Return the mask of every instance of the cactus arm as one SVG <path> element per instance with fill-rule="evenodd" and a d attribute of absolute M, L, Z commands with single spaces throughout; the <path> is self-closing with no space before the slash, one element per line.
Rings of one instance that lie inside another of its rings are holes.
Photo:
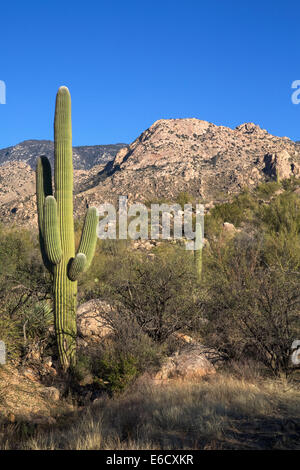
<path fill-rule="evenodd" d="M 37 199 L 38 217 L 39 227 L 43 233 L 43 215 L 45 198 L 50 195 L 52 195 L 52 185 L 51 168 L 49 160 L 46 156 L 42 156 L 37 159 L 36 176 L 36 189 Z"/>
<path fill-rule="evenodd" d="M 95 207 L 91 207 L 87 211 L 81 238 L 78 250 L 76 257 L 72 259 L 69 265 L 68 272 L 68 277 L 73 281 L 77 280 L 80 274 L 86 271 L 90 266 L 95 252 L 97 240 L 97 226 L 99 219 L 98 212 Z"/>
<path fill-rule="evenodd" d="M 78 253 L 83 253 L 86 257 L 86 263 L 84 267 L 85 272 L 90 266 L 95 252 L 97 240 L 97 227 L 99 219 L 98 212 L 96 207 L 90 207 L 87 211 L 81 238 L 78 250 Z"/>
<path fill-rule="evenodd" d="M 53 265 L 49 260 L 46 253 L 43 231 L 44 205 L 46 196 L 52 195 L 52 185 L 51 166 L 49 161 L 46 156 L 42 156 L 37 159 L 36 176 L 36 188 L 37 204 L 38 216 L 39 238 L 41 253 L 44 264 L 51 274 L 53 271 Z"/>
<path fill-rule="evenodd" d="M 52 196 L 47 196 L 45 200 L 44 207 L 44 213 L 43 228 L 45 248 L 48 258 L 54 265 L 58 264 L 61 260 L 62 256 L 62 251 L 57 216 L 57 204 L 55 198 Z"/>
<path fill-rule="evenodd" d="M 76 281 L 81 273 L 85 271 L 86 267 L 87 261 L 86 255 L 83 253 L 78 253 L 74 259 L 73 257 L 69 265 L 68 272 L 68 276 L 70 280 L 75 281 Z"/>

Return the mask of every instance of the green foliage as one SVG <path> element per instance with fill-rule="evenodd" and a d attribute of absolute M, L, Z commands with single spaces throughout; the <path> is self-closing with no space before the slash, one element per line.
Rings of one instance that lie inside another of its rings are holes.
<path fill-rule="evenodd" d="M 36 256 L 36 251 L 34 251 L 34 243 L 29 231 L 25 230 L 22 231 L 16 228 L 7 229 L 0 225 L 0 276 L 14 275 L 18 278 L 21 273 L 22 267 L 31 263 L 34 256 Z M 16 271 L 19 273 L 16 275 Z"/>
<path fill-rule="evenodd" d="M 116 268 L 116 260 L 120 260 L 127 256 L 128 248 L 127 240 L 99 240 L 98 238 L 93 262 L 90 268 L 85 274 L 85 276 L 81 276 L 78 281 L 78 286 L 80 287 L 79 296 L 80 301 L 88 300 L 96 297 L 100 295 L 100 292 L 106 288 L 109 278 L 111 278 Z"/>
<path fill-rule="evenodd" d="M 0 283 L 1 287 L 0 296 L 0 339 L 5 341 L 8 354 L 8 361 L 23 358 L 26 351 L 26 343 L 24 337 L 27 336 L 27 345 L 30 347 L 32 343 L 36 341 L 41 331 L 38 326 L 37 335 L 29 333 L 29 324 L 33 314 L 37 321 L 42 321 L 38 314 L 32 313 L 36 311 L 36 305 L 43 301 L 49 294 L 51 288 L 49 276 L 44 272 L 39 254 L 37 242 L 29 230 L 16 228 L 0 227 Z"/>
<path fill-rule="evenodd" d="M 284 193 L 274 200 L 268 205 L 262 205 L 258 213 L 258 216 L 265 226 L 268 231 L 272 231 L 277 233 L 281 232 L 299 234 L 300 230 L 300 200 L 299 195 L 292 193 Z"/>
<path fill-rule="evenodd" d="M 131 356 L 126 356 L 114 357 L 116 356 L 108 353 L 103 357 L 94 363 L 94 372 L 96 376 L 95 382 L 103 389 L 114 393 L 123 391 L 132 381 L 138 375 L 138 359 Z"/>
<path fill-rule="evenodd" d="M 267 233 L 284 231 L 287 233 L 291 232 L 296 233 L 299 229 L 299 195 L 293 192 L 300 180 L 293 178 L 287 180 L 283 180 L 280 184 L 275 181 L 261 184 L 251 192 L 245 191 L 234 197 L 232 201 L 216 205 L 209 213 L 205 215 L 205 237 L 210 239 L 221 235 L 223 222 L 228 222 L 232 223 L 237 227 L 243 227 L 247 226 L 253 229 Z M 277 189 L 283 189 L 283 192 L 276 194 Z M 261 199 L 265 200 L 267 203 L 262 203 Z M 284 187 L 289 189 L 284 191 Z"/>
<path fill-rule="evenodd" d="M 70 371 L 74 380 L 79 383 L 87 376 L 91 374 L 92 368 L 92 360 L 90 356 L 86 354 L 82 354 L 78 353 L 76 364 L 72 364 Z"/>
<path fill-rule="evenodd" d="M 232 202 L 230 202 L 218 205 L 211 210 L 211 217 L 218 219 L 220 223 L 228 222 L 233 224 L 238 227 L 245 219 L 250 216 L 256 206 L 254 197 L 248 191 L 244 191 L 244 192 L 237 196 L 235 196 Z"/>
<path fill-rule="evenodd" d="M 201 300 L 196 296 L 197 284 L 197 274 L 194 269 L 193 254 L 184 249 L 167 244 L 163 244 L 155 249 L 151 258 L 138 253 L 128 253 L 127 257 L 114 261 L 112 275 L 108 278 L 106 286 L 101 294 L 108 300 L 114 300 L 122 305 L 124 310 L 128 311 L 147 335 L 155 341 L 162 343 L 175 331 L 185 327 L 189 328 L 197 319 L 201 310 Z"/>
<path fill-rule="evenodd" d="M 25 310 L 23 317 L 23 328 L 24 334 L 26 331 L 26 339 L 38 339 L 40 340 L 46 338 L 49 333 L 49 329 L 54 323 L 54 317 L 52 305 L 47 301 L 42 301 L 36 303 Z"/>
<path fill-rule="evenodd" d="M 300 187 L 300 178 L 292 177 L 291 178 L 283 179 L 281 182 L 281 184 L 284 190 L 288 191 L 292 191 Z"/>
<path fill-rule="evenodd" d="M 271 182 L 269 182 L 263 183 L 257 186 L 257 188 L 255 190 L 256 195 L 261 198 L 265 198 L 267 199 L 271 197 L 277 190 L 281 189 L 281 184 L 277 182 L 273 181 Z"/>
<path fill-rule="evenodd" d="M 300 304 L 299 271 L 290 271 L 290 265 L 286 263 L 285 254 L 277 252 L 277 258 L 269 259 L 270 264 L 266 264 L 266 243 L 264 238 L 253 237 L 243 234 L 223 245 L 217 242 L 211 246 L 210 257 L 207 268 L 208 272 L 206 279 L 209 295 L 205 311 L 207 316 L 205 339 L 207 343 L 225 352 L 230 358 L 238 360 L 249 358 L 259 360 L 276 375 L 288 375 L 292 370 L 290 363 L 291 345 L 294 339 L 298 337 L 300 330 L 299 308 Z"/>
<path fill-rule="evenodd" d="M 22 350 L 22 333 L 18 319 L 12 319 L 8 313 L 0 309 L 0 340 L 4 341 L 6 346 L 7 362 L 19 360 Z"/>
<path fill-rule="evenodd" d="M 294 232 L 290 233 L 282 230 L 278 233 L 273 232 L 269 233 L 265 233 L 264 242 L 264 252 L 263 250 L 264 262 L 269 266 L 274 264 L 284 267 L 284 266 L 292 271 L 300 269 L 300 243 L 299 234 Z"/>
<path fill-rule="evenodd" d="M 176 203 L 180 204 L 181 208 L 182 206 L 182 210 L 184 209 L 184 205 L 187 204 L 192 203 L 193 201 L 193 196 L 191 195 L 187 192 L 183 191 L 178 194 L 176 198 Z"/>
<path fill-rule="evenodd" d="M 106 315 L 108 316 L 103 315 L 103 319 L 110 325 L 112 333 L 100 343 L 94 344 L 79 351 L 77 364 L 72 368 L 73 379 L 78 382 L 84 383 L 85 379 L 88 378 L 92 388 L 100 388 L 109 393 L 113 393 L 121 391 L 127 387 L 136 376 L 160 364 L 163 349 L 158 346 L 146 335 L 145 335 L 140 327 L 131 317 L 127 312 L 113 310 Z"/>

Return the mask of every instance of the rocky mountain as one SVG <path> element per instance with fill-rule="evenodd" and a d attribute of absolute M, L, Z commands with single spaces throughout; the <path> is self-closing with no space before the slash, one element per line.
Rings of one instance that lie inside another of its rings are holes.
<path fill-rule="evenodd" d="M 113 161 L 109 162 L 103 170 L 86 181 L 86 185 L 81 187 L 82 194 L 77 196 L 87 199 L 91 204 L 107 200 L 114 200 L 119 195 L 127 195 L 129 199 L 142 201 L 157 198 L 173 199 L 182 191 L 186 191 L 203 201 L 223 200 L 238 192 L 245 186 L 250 187 L 270 178 L 275 178 L 278 171 L 280 179 L 299 174 L 300 168 L 300 153 L 298 145 L 286 137 L 276 137 L 252 123 L 245 123 L 233 129 L 196 119 L 170 119 L 156 121 L 152 126 L 141 134 L 132 144 L 120 150 Z"/>
<path fill-rule="evenodd" d="M 51 164 L 53 164 L 54 143 L 52 141 L 42 140 L 27 140 L 17 145 L 0 150 L 0 165 L 14 161 L 21 161 L 27 163 L 30 167 L 35 169 L 37 156 L 46 155 L 50 160 Z M 119 150 L 124 147 L 125 144 L 121 144 L 86 146 L 73 147 L 73 159 L 74 169 L 88 170 L 96 165 L 105 164 L 113 159 Z"/>
<path fill-rule="evenodd" d="M 300 147 L 287 137 L 276 137 L 252 123 L 245 123 L 233 129 L 196 119 L 170 119 L 157 121 L 128 146 L 120 148 L 115 158 L 106 163 L 75 171 L 75 211 L 78 216 L 85 211 L 87 205 L 97 205 L 102 202 L 115 202 L 119 195 L 127 195 L 130 202 L 137 201 L 141 202 L 161 198 L 172 200 L 182 191 L 187 192 L 207 204 L 227 200 L 245 187 L 253 187 L 261 182 L 278 177 L 282 179 L 294 175 L 300 177 Z M 27 162 L 13 162 L 0 166 L 0 219 L 35 224 L 36 215 L 34 189 L 34 174 L 29 164 L 30 158 Z M 90 160 L 88 149 L 85 159 L 91 161 L 95 158 L 95 153 Z M 74 149 L 74 160 L 78 161 L 76 152 L 78 148 Z"/>

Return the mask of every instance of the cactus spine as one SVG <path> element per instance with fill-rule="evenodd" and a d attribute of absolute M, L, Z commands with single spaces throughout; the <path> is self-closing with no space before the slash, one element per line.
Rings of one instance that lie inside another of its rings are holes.
<path fill-rule="evenodd" d="M 54 149 L 55 165 L 54 174 L 55 194 L 52 193 L 52 180 L 50 163 L 46 157 L 39 157 L 37 163 L 36 182 L 37 203 L 40 245 L 43 260 L 46 267 L 53 274 L 53 287 L 55 311 L 55 327 L 60 361 L 64 371 L 76 363 L 76 338 L 77 332 L 76 323 L 77 281 L 79 274 L 87 270 L 91 263 L 95 250 L 97 238 L 96 228 L 98 223 L 97 209 L 93 207 L 88 209 L 78 251 L 75 256 L 74 224 L 73 217 L 73 174 L 72 151 L 71 106 L 71 99 L 69 91 L 66 87 L 60 87 L 56 97 L 56 102 L 54 126 Z"/>

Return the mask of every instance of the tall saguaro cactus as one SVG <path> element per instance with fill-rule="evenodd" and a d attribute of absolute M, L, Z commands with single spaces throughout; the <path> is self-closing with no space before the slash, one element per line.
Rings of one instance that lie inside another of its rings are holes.
<path fill-rule="evenodd" d="M 76 336 L 77 332 L 76 323 L 77 281 L 79 274 L 87 270 L 91 263 L 95 251 L 97 236 L 98 213 L 96 208 L 92 207 L 88 209 L 77 254 L 75 256 L 74 224 L 73 217 L 73 173 L 72 150 L 71 105 L 71 99 L 69 91 L 66 87 L 60 87 L 56 97 L 56 102 L 54 126 L 54 151 L 55 163 L 54 176 L 55 194 L 52 193 L 52 180 L 49 160 L 44 156 L 38 158 L 36 174 L 36 190 L 41 254 L 45 265 L 53 275 L 53 287 L 55 310 L 55 327 L 60 361 L 64 371 L 76 363 Z"/>

